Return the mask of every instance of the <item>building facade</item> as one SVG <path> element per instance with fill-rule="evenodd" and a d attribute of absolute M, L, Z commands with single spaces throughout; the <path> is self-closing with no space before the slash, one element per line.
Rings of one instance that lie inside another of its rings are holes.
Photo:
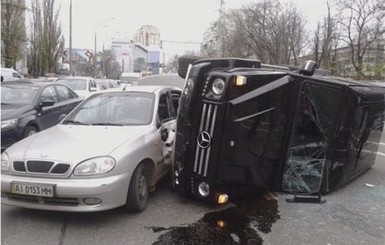
<path fill-rule="evenodd" d="M 112 39 L 111 46 L 112 51 L 121 67 L 122 73 L 130 73 L 134 72 L 139 73 L 144 73 L 158 74 L 162 73 L 162 70 L 165 65 L 165 53 L 161 46 L 159 30 L 155 26 L 145 25 L 138 30 L 134 36 L 134 39 Z"/>
<path fill-rule="evenodd" d="M 158 28 L 155 27 L 150 25 L 144 25 L 137 31 L 134 37 L 134 39 L 136 42 L 141 44 L 147 47 L 150 46 L 160 46 L 160 33 L 158 29 Z"/>
<path fill-rule="evenodd" d="M 111 47 L 112 51 L 115 56 L 121 67 L 122 72 L 136 72 L 147 71 L 148 56 L 148 52 L 147 48 L 140 44 L 137 44 L 134 40 L 126 39 L 113 39 L 111 43 Z"/>

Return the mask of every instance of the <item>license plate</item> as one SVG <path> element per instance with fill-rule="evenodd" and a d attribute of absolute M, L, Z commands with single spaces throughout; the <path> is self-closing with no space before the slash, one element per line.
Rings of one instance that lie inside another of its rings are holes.
<path fill-rule="evenodd" d="M 53 197 L 54 195 L 54 185 L 39 184 L 21 183 L 17 183 L 13 182 L 12 184 L 11 182 L 11 192 L 16 194 L 20 194 L 36 196 Z"/>

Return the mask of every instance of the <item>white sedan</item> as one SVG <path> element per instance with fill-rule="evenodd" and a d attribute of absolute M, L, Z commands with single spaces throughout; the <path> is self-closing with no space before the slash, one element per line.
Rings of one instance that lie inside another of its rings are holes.
<path fill-rule="evenodd" d="M 85 98 L 93 94 L 94 93 L 102 90 L 92 77 L 86 77 L 77 76 L 73 77 L 61 77 L 55 80 L 55 82 L 66 85 L 76 92 L 80 97 L 84 97 Z"/>
<path fill-rule="evenodd" d="M 142 211 L 146 206 L 148 199 L 149 191 L 155 190 L 156 184 L 163 176 L 167 175 L 171 166 L 170 161 L 174 134 L 177 102 L 181 92 L 179 88 L 159 86 L 128 87 L 125 91 L 108 91 L 95 94 L 87 98 L 56 126 L 31 136 L 9 147 L 1 154 L 1 194 L 2 204 L 35 209 L 63 211 L 77 211 L 81 212 L 105 210 L 123 206 L 132 211 Z"/>

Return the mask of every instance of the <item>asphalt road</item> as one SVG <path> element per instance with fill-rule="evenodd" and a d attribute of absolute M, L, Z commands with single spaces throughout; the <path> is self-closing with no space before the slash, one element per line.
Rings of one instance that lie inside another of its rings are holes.
<path fill-rule="evenodd" d="M 289 203 L 284 200 L 292 196 L 287 194 L 277 193 L 278 201 L 268 200 L 264 197 L 260 196 L 251 197 L 247 200 L 215 208 L 183 198 L 171 191 L 167 181 L 161 182 L 156 191 L 151 195 L 149 205 L 143 213 L 129 213 L 122 209 L 118 209 L 97 213 L 73 213 L 51 212 L 22 209 L 1 205 L 1 244 L 55 245 L 90 244 L 138 244 L 142 245 L 153 244 L 266 244 L 354 245 L 359 244 L 385 245 L 385 134 L 383 134 L 380 149 L 381 154 L 377 156 L 376 164 L 368 171 L 341 189 L 324 197 L 327 203 L 319 204 Z"/>

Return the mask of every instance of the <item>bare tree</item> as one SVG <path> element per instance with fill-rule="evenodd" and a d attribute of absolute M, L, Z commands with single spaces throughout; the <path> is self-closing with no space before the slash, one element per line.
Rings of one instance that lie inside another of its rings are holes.
<path fill-rule="evenodd" d="M 279 7 L 278 3 L 275 1 L 265 0 L 265 1 L 256 3 L 252 3 L 245 5 L 242 9 L 244 13 L 244 19 L 238 19 L 242 25 L 243 29 L 246 34 L 246 41 L 247 45 L 253 52 L 255 57 L 267 63 L 274 63 L 273 59 L 274 53 L 273 49 L 274 35 L 274 30 L 270 27 L 276 28 L 276 25 L 272 24 L 276 22 L 277 14 Z"/>
<path fill-rule="evenodd" d="M 94 73 L 94 65 L 90 63 L 86 62 L 79 62 L 75 64 L 74 63 L 73 69 L 74 74 L 78 75 L 79 76 L 92 76 Z"/>
<path fill-rule="evenodd" d="M 242 30 L 243 35 L 241 44 L 253 51 L 255 57 L 267 63 L 278 64 L 288 63 L 292 57 L 296 60 L 302 50 L 305 36 L 304 28 L 305 22 L 304 18 L 300 15 L 296 8 L 292 4 L 283 6 L 277 0 L 266 0 L 261 2 L 251 3 L 242 7 L 243 15 L 238 15 L 237 19 L 239 26 Z"/>
<path fill-rule="evenodd" d="M 363 67 L 364 57 L 369 47 L 385 33 L 385 0 L 338 0 L 337 4 L 338 4 L 342 17 L 339 23 L 342 29 L 342 33 L 341 37 L 343 41 L 347 43 L 350 48 L 351 54 L 351 59 L 353 66 L 357 73 L 357 77 L 360 78 L 364 76 L 363 71 Z"/>
<path fill-rule="evenodd" d="M 313 58 L 315 62 L 317 62 L 318 66 L 320 63 L 320 49 L 322 40 L 321 25 L 320 21 L 318 21 L 316 30 L 314 31 L 314 35 L 313 39 L 312 48 Z"/>
<path fill-rule="evenodd" d="M 251 58 L 253 57 L 253 53 L 247 38 L 248 37 L 244 27 L 243 27 L 245 19 L 245 12 L 241 9 L 231 9 L 226 12 L 222 13 L 222 17 L 210 24 L 210 26 L 204 34 L 202 49 L 203 56 L 212 57 L 230 57 Z"/>
<path fill-rule="evenodd" d="M 331 15 L 329 2 L 327 2 L 327 6 L 328 12 L 327 16 L 320 22 L 319 20 L 316 31 L 314 32 L 313 45 L 313 53 L 314 59 L 317 63 L 319 67 L 323 68 L 330 69 L 332 65 L 332 57 L 333 43 L 335 44 L 337 40 L 335 40 L 338 32 L 336 24 L 336 18 Z"/>
<path fill-rule="evenodd" d="M 61 28 L 59 23 L 58 25 L 58 17 L 59 11 L 54 11 L 55 0 L 47 0 L 42 2 L 37 0 L 32 2 L 31 8 L 32 20 L 31 18 L 30 46 L 28 56 L 28 67 L 31 75 L 35 76 L 35 77 L 44 75 L 47 73 L 52 73 L 56 72 L 59 57 L 63 50 L 64 43 L 64 39 L 61 33 Z"/>
<path fill-rule="evenodd" d="M 21 59 L 24 49 L 26 40 L 25 15 L 25 0 L 1 0 L 1 42 L 2 40 L 1 49 L 1 54 L 2 62 L 5 67 L 11 67 L 16 68 L 16 62 Z"/>
<path fill-rule="evenodd" d="M 167 64 L 166 65 L 166 71 L 169 72 L 173 73 L 177 73 L 178 66 L 178 62 L 179 56 L 180 55 L 176 54 L 171 58 L 169 59 Z"/>
<path fill-rule="evenodd" d="M 116 61 L 116 58 L 111 50 L 104 50 L 102 54 L 102 65 L 103 73 L 106 77 L 107 78 L 114 79 L 118 79 L 120 76 L 121 72 L 121 68 L 119 62 Z"/>
<path fill-rule="evenodd" d="M 283 59 L 283 63 L 289 64 L 291 59 L 293 59 L 295 65 L 298 65 L 298 58 L 302 51 L 305 46 L 305 26 L 306 22 L 303 16 L 299 13 L 294 5 L 291 4 L 286 7 L 282 17 L 283 21 L 282 26 L 283 27 L 282 31 L 284 39 L 283 42 L 284 44 L 287 39 L 288 48 L 285 52 L 286 56 L 284 61 Z"/>
<path fill-rule="evenodd" d="M 42 35 L 42 18 L 41 9 L 36 0 L 31 3 L 31 19 L 30 23 L 31 23 L 29 39 L 29 48 L 27 62 L 29 74 L 35 77 L 39 76 L 42 72 L 42 66 L 41 61 L 40 54 L 42 43 L 41 39 Z"/>
<path fill-rule="evenodd" d="M 212 23 L 211 23 L 209 27 L 205 32 L 203 38 L 202 52 L 204 56 L 211 57 L 219 57 L 220 55 L 221 50 L 220 31 L 220 22 L 221 21 L 217 20 Z"/>

